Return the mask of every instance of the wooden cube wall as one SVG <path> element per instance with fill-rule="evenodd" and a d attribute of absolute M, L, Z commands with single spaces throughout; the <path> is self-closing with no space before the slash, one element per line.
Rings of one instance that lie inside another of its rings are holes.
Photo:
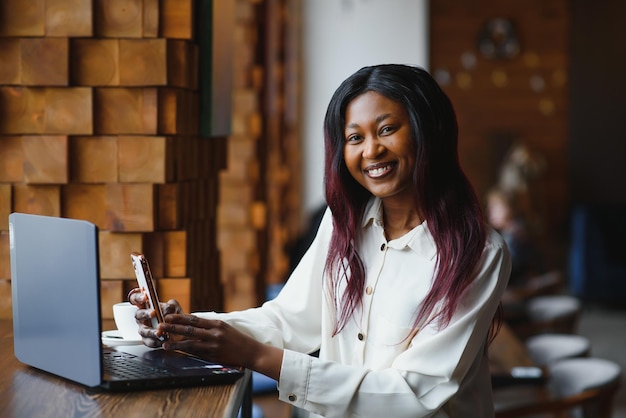
<path fill-rule="evenodd" d="M 228 142 L 227 170 L 221 173 L 220 192 L 218 245 L 222 256 L 222 279 L 227 310 L 240 309 L 256 305 L 265 300 L 266 285 L 281 283 L 287 279 L 289 264 L 286 248 L 300 233 L 301 153 L 298 138 L 298 84 L 299 78 L 298 41 L 298 1 L 282 0 L 250 1 L 238 0 L 235 29 L 234 84 L 232 134 Z M 266 103 L 273 103 L 272 107 L 264 106 L 263 97 Z"/>
<path fill-rule="evenodd" d="M 162 299 L 178 298 L 186 309 L 222 309 L 223 294 L 219 278 L 219 256 L 216 249 L 216 211 L 218 192 L 218 172 L 224 167 L 226 139 L 202 139 L 197 136 L 198 105 L 197 46 L 193 38 L 194 0 L 7 0 L 0 3 L 0 106 L 0 287 L 0 317 L 10 316 L 10 266 L 8 250 L 8 214 L 15 211 L 90 220 L 99 227 L 103 316 L 111 318 L 111 304 L 124 299 L 127 291 L 135 285 L 129 252 L 143 251 L 153 263 Z M 193 298 L 194 288 L 206 292 Z"/>
<path fill-rule="evenodd" d="M 297 139 L 299 62 L 297 50 L 298 0 L 233 0 L 236 7 L 232 136 L 228 138 L 199 139 L 197 135 L 198 118 L 198 48 L 194 41 L 194 0 L 5 0 L 0 3 L 0 106 L 0 307 L 0 317 L 10 315 L 10 279 L 7 216 L 12 210 L 90 220 L 100 228 L 103 316 L 111 317 L 111 304 L 122 299 L 134 283 L 128 252 L 143 251 L 149 256 L 163 299 L 177 298 L 185 309 L 245 309 L 263 301 L 265 285 L 286 280 L 287 267 L 286 246 L 300 231 L 300 147 Z M 278 106 L 268 110 L 261 105 L 263 96 Z"/>

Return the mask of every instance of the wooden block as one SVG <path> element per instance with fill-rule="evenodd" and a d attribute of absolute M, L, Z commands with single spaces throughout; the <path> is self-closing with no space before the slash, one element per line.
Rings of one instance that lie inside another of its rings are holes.
<path fill-rule="evenodd" d="M 6 230 L 0 230 L 0 279 L 10 279 L 11 277 L 10 259 L 9 238 L 9 232 Z"/>
<path fill-rule="evenodd" d="M 68 69 L 69 57 L 69 45 L 68 38 L 56 38 L 47 37 L 43 38 L 21 38 L 22 84 L 26 85 L 43 86 L 64 86 L 68 85 L 69 77 Z"/>
<path fill-rule="evenodd" d="M 69 146 L 70 160 L 70 173 L 72 182 L 79 183 L 114 183 L 118 181 L 118 140 L 116 136 L 78 136 L 70 138 Z"/>
<path fill-rule="evenodd" d="M 45 90 L 40 88 L 8 87 L 0 87 L 0 101 L 3 105 L 4 118 L 0 118 L 0 133 L 6 134 L 39 133 L 43 132 L 45 121 Z"/>
<path fill-rule="evenodd" d="M 223 227 L 235 227 L 249 224 L 250 219 L 250 209 L 246 206 L 235 203 L 221 203 L 218 207 L 218 222 Z"/>
<path fill-rule="evenodd" d="M 17 184 L 13 186 L 13 211 L 39 215 L 59 217 L 61 214 L 60 204 L 61 200 L 60 196 L 61 186 L 41 185 L 35 185 Z"/>
<path fill-rule="evenodd" d="M 188 88 L 195 91 L 199 90 L 199 70 L 199 48 L 197 44 L 194 43 L 189 45 L 189 61 L 187 66 L 188 72 Z"/>
<path fill-rule="evenodd" d="M 94 0 L 94 29 L 96 37 L 111 38 L 141 38 L 143 34 L 143 0 Z"/>
<path fill-rule="evenodd" d="M 0 182 L 23 182 L 23 158 L 22 141 L 20 136 L 5 136 L 0 138 Z"/>
<path fill-rule="evenodd" d="M 193 39 L 194 35 L 193 14 L 193 0 L 161 0 L 161 29 L 160 27 L 161 37 L 176 39 Z"/>
<path fill-rule="evenodd" d="M 105 210 L 106 204 L 106 186 L 103 184 L 68 184 L 63 187 L 63 216 L 68 218 L 79 219 L 83 219 L 92 222 L 101 229 L 105 228 L 106 222 Z"/>
<path fill-rule="evenodd" d="M 49 88 L 45 89 L 45 125 L 42 133 L 52 134 L 85 135 L 89 135 L 93 133 L 93 123 L 92 119 L 93 109 L 92 89 L 84 87 L 73 87 L 69 88 Z"/>
<path fill-rule="evenodd" d="M 119 46 L 120 72 L 120 84 L 124 86 L 162 86 L 167 84 L 167 45 L 165 39 L 122 39 Z"/>
<path fill-rule="evenodd" d="M 94 129 L 96 134 L 135 134 L 144 135 L 157 134 L 157 91 L 153 88 L 96 88 L 94 94 Z"/>
<path fill-rule="evenodd" d="M 45 16 L 46 18 L 46 36 L 51 37 L 91 37 L 93 33 L 93 17 L 92 0 L 45 0 L 46 10 Z"/>
<path fill-rule="evenodd" d="M 154 197 L 154 185 L 138 183 L 136 184 L 106 184 L 106 218 L 105 229 L 112 231 L 154 231 L 154 214 L 155 210 Z"/>
<path fill-rule="evenodd" d="M 12 299 L 11 282 L 8 280 L 4 280 L 0 279 L 0 318 L 7 319 L 12 317 Z"/>
<path fill-rule="evenodd" d="M 18 38 L 0 38 L 0 51 L 2 51 L 2 59 L 0 59 L 0 84 L 7 85 L 14 85 L 21 84 L 22 79 L 21 58 L 21 46 L 20 48 L 21 40 Z"/>
<path fill-rule="evenodd" d="M 177 88 L 161 88 L 158 92 L 158 100 L 159 104 L 158 109 L 158 133 L 165 135 L 178 134 L 185 135 L 197 133 L 197 125 L 195 117 L 197 113 L 197 109 L 194 102 L 197 102 L 197 97 L 190 91 Z"/>
<path fill-rule="evenodd" d="M 159 18 L 160 14 L 159 9 L 159 0 L 143 0 L 143 38 L 157 38 L 159 31 Z"/>
<path fill-rule="evenodd" d="M 138 233 L 121 233 L 99 230 L 99 241 L 100 275 L 103 280 L 112 279 L 131 279 L 135 277 L 130 257 L 131 252 L 143 252 L 142 245 L 142 234 Z"/>
<path fill-rule="evenodd" d="M 181 228 L 179 201 L 179 183 L 168 183 L 166 184 L 160 184 L 156 186 L 156 198 L 157 202 L 156 225 L 157 230 L 172 230 Z"/>
<path fill-rule="evenodd" d="M 197 62 L 194 62 L 194 57 L 192 53 L 192 45 L 188 41 L 180 40 L 167 40 L 167 84 L 171 86 L 194 89 L 193 85 L 195 77 L 193 75 L 197 70 Z"/>
<path fill-rule="evenodd" d="M 8 231 L 8 217 L 12 210 L 12 188 L 11 184 L 0 183 L 0 231 Z"/>
<path fill-rule="evenodd" d="M 24 165 L 23 168 L 25 183 L 44 184 L 63 184 L 67 183 L 68 177 L 68 138 L 65 136 L 23 136 L 22 141 Z"/>
<path fill-rule="evenodd" d="M 71 39 L 71 47 L 72 83 L 76 85 L 87 86 L 114 86 L 119 85 L 119 40 L 115 39 Z"/>
<path fill-rule="evenodd" d="M 46 0 L 31 0 L 27 1 L 19 0 L 2 0 L 0 3 L 0 36 L 15 37 L 30 37 L 45 36 L 45 14 Z"/>
<path fill-rule="evenodd" d="M 233 229 L 235 228 L 225 231 L 221 231 L 218 237 L 217 244 L 218 249 L 223 249 L 230 247 L 238 248 L 240 251 L 247 252 L 254 251 L 256 247 L 256 241 L 255 232 L 249 228 L 245 228 Z"/>
<path fill-rule="evenodd" d="M 187 253 L 187 235 L 186 231 L 161 231 L 144 235 L 144 252 L 149 260 L 152 273 L 156 277 L 183 277 L 187 276 L 187 265 L 186 261 Z"/>
<path fill-rule="evenodd" d="M 125 183 L 164 183 L 172 177 L 173 168 L 171 148 L 171 140 L 165 137 L 123 136 L 118 137 L 118 159 L 119 181 Z"/>
<path fill-rule="evenodd" d="M 187 235 L 185 231 L 162 231 L 164 247 L 164 277 L 185 277 L 187 274 L 186 260 L 187 250 L 186 252 Z"/>
<path fill-rule="evenodd" d="M 0 133 L 11 134 L 92 134 L 92 96 L 91 89 L 80 87 L 63 88 L 57 87 L 42 88 L 36 87 L 0 87 L 0 101 L 3 105 L 4 116 L 0 120 Z"/>
<path fill-rule="evenodd" d="M 120 280 L 102 280 L 100 286 L 101 316 L 104 319 L 113 319 L 113 310 L 112 308 L 114 304 L 125 301 L 126 295 L 123 291 L 124 281 Z"/>
<path fill-rule="evenodd" d="M 174 299 L 178 301 L 185 312 L 191 312 L 190 302 L 191 298 L 190 296 L 191 290 L 191 280 L 188 278 L 157 278 L 157 290 L 159 295 L 159 299 L 163 302 L 166 302 L 171 299 Z"/>

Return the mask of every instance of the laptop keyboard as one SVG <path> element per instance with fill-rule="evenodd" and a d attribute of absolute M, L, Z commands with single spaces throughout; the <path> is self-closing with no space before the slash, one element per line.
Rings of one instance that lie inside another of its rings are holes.
<path fill-rule="evenodd" d="M 170 371 L 146 365 L 136 360 L 136 356 L 129 353 L 119 352 L 105 352 L 103 357 L 104 369 L 105 373 L 118 378 L 125 379 L 138 379 L 158 377 L 167 377 L 171 375 Z"/>

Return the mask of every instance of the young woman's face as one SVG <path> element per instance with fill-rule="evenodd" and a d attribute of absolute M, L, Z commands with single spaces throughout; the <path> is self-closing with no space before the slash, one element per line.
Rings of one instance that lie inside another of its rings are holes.
<path fill-rule="evenodd" d="M 405 108 L 400 103 L 393 101 L 378 93 L 370 91 L 358 96 L 349 103 L 346 109 L 346 121 L 344 129 L 344 157 L 347 168 L 356 181 L 375 196 L 382 198 L 399 197 L 412 199 L 414 195 L 412 180 L 415 162 L 415 154 L 408 114 Z"/>

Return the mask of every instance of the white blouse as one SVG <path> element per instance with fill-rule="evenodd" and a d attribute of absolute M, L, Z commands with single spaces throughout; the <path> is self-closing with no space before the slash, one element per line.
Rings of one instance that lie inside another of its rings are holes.
<path fill-rule="evenodd" d="M 382 205 L 380 199 L 372 199 L 366 209 L 359 252 L 365 265 L 366 281 L 362 306 L 339 334 L 333 336 L 336 314 L 327 289 L 328 281 L 324 269 L 332 228 L 332 216 L 327 209 L 313 243 L 277 297 L 258 308 L 224 314 L 196 313 L 200 317 L 221 319 L 261 341 L 285 349 L 279 383 L 279 399 L 323 417 L 434 417 L 471 418 L 494 417 L 490 375 L 485 345 L 489 327 L 507 282 L 511 266 L 508 251 L 501 237 L 490 228 L 480 264 L 479 274 L 459 303 L 457 311 L 448 326 L 441 330 L 433 323 L 416 332 L 411 330 L 415 315 L 430 287 L 436 260 L 435 244 L 425 222 L 400 238 L 389 241 L 385 239 L 382 218 Z M 319 358 L 307 355 L 319 349 Z"/>

